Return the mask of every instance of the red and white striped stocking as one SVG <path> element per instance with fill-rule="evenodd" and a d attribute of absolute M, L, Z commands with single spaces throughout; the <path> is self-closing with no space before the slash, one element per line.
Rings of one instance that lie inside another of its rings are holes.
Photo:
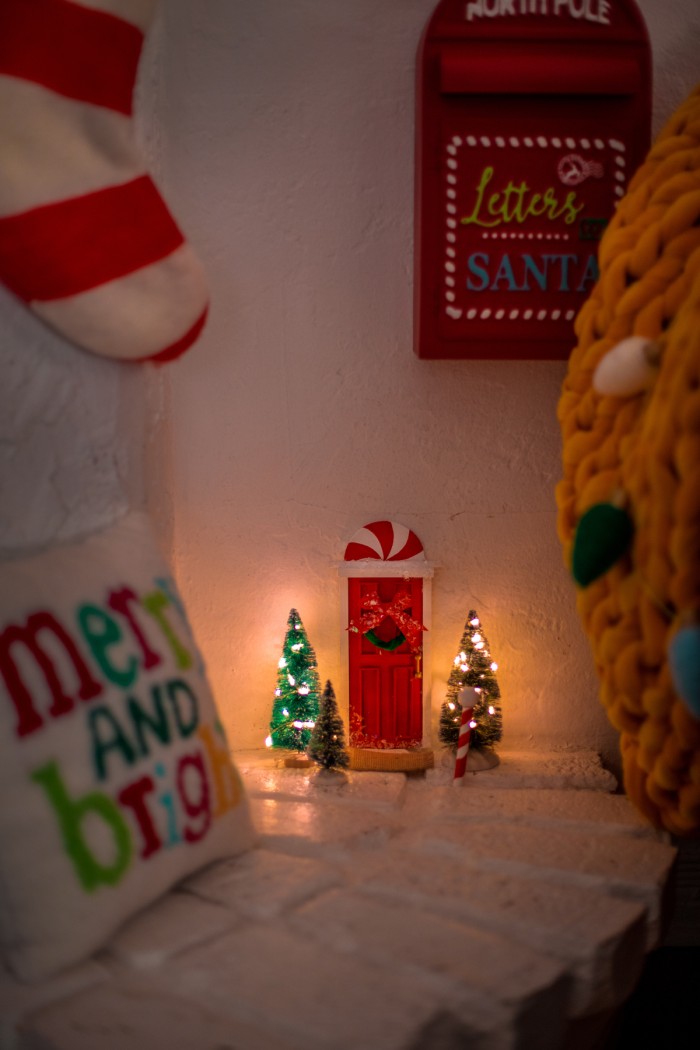
<path fill-rule="evenodd" d="M 102 356 L 127 360 L 169 360 L 180 355 L 196 340 L 205 322 L 208 303 L 207 285 L 200 263 L 175 222 L 149 174 L 134 138 L 132 95 L 144 37 L 158 0 L 0 0 L 0 280 L 43 321 L 80 347 Z"/>

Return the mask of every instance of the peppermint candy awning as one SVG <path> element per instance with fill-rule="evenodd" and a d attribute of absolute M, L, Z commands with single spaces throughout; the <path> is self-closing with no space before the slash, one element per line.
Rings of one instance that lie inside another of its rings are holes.
<path fill-rule="evenodd" d="M 355 533 L 346 548 L 344 556 L 346 561 L 373 559 L 385 561 L 425 560 L 423 544 L 414 532 L 400 523 L 385 520 L 374 522 L 364 526 Z"/>

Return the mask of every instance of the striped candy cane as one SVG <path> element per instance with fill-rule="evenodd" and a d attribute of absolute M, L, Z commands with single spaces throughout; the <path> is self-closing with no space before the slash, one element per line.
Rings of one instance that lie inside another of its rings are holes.
<path fill-rule="evenodd" d="M 471 732 L 470 722 L 473 716 L 474 707 L 478 699 L 478 691 L 472 687 L 466 687 L 459 691 L 458 697 L 462 710 L 462 716 L 458 744 L 453 782 L 453 786 L 459 786 L 463 784 L 466 768 Z"/>

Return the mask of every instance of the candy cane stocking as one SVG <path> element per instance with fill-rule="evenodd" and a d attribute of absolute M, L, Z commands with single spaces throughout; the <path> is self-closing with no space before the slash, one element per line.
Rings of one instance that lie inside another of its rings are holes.
<path fill-rule="evenodd" d="M 204 274 L 148 173 L 133 136 L 132 96 L 144 35 L 152 21 L 156 0 L 0 0 L 0 280 L 46 323 L 77 345 L 108 358 L 169 360 L 179 355 L 196 340 L 206 318 L 208 299 Z"/>

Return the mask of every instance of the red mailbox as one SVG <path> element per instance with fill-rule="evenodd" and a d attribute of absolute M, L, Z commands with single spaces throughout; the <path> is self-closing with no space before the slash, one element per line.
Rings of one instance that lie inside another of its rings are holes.
<path fill-rule="evenodd" d="M 426 26 L 418 52 L 417 87 L 415 270 L 415 348 L 419 357 L 433 359 L 564 359 L 574 346 L 573 319 L 598 277 L 597 244 L 631 177 L 650 147 L 651 55 L 646 25 L 632 0 L 441 0 Z"/>

